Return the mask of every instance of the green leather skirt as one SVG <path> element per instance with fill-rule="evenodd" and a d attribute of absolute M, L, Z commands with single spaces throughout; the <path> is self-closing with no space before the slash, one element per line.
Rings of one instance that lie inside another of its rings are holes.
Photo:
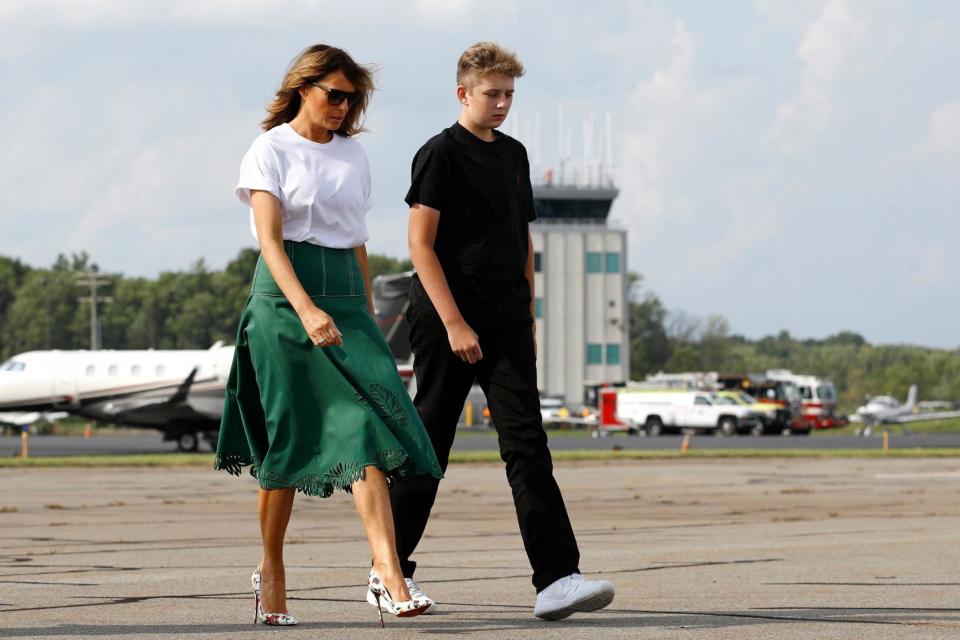
<path fill-rule="evenodd" d="M 315 347 L 307 335 L 299 318 L 275 282 L 261 256 L 257 264 L 252 289 L 241 316 L 232 366 L 229 375 L 214 467 L 238 475 L 247 464 L 263 489 L 294 488 L 307 494 L 328 497 L 336 489 L 346 489 L 364 477 L 366 466 L 374 466 L 391 476 L 430 475 L 439 478 L 443 476 L 426 431 L 397 372 L 396 362 L 368 309 L 363 277 L 353 250 L 324 248 L 307 243 L 284 241 L 284 246 L 299 280 L 319 308 L 331 316 L 343 336 L 343 346 Z"/>

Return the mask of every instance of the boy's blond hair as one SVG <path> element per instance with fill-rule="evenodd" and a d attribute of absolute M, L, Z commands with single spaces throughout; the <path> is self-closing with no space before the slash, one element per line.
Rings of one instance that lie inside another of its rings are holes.
<path fill-rule="evenodd" d="M 457 83 L 469 89 L 473 86 L 480 77 L 493 73 L 499 73 L 514 78 L 520 78 L 526 71 L 514 52 L 507 50 L 492 42 L 479 42 L 468 48 L 460 57 L 457 67 Z"/>

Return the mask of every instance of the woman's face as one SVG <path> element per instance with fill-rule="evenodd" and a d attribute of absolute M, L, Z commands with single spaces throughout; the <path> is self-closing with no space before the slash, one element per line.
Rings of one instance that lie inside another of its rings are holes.
<path fill-rule="evenodd" d="M 313 84 L 309 84 L 301 88 L 302 108 L 306 114 L 311 124 L 321 127 L 330 131 L 336 131 L 340 128 L 350 108 L 350 101 L 337 94 L 344 93 L 352 94 L 357 90 L 354 86 L 346 77 L 343 72 L 338 70 L 321 78 Z M 331 104 L 338 101 L 340 104 Z"/>

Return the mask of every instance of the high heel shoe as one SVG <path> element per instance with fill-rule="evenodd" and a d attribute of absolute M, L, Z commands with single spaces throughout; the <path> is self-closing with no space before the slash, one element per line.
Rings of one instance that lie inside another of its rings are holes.
<path fill-rule="evenodd" d="M 261 581 L 260 568 L 258 566 L 251 577 L 251 582 L 255 596 L 255 615 L 254 624 L 262 624 L 272 626 L 292 626 L 298 624 L 298 620 L 292 615 L 288 613 L 264 613 L 261 607 L 261 594 L 260 587 Z"/>
<path fill-rule="evenodd" d="M 385 585 L 372 568 L 368 577 L 368 587 L 370 592 L 376 600 L 381 628 L 384 628 L 383 612 L 384 608 L 389 613 L 398 617 L 410 617 L 420 615 L 432 604 L 423 600 L 414 599 L 398 602 L 394 601 Z M 382 606 L 380 600 L 384 601 Z"/>

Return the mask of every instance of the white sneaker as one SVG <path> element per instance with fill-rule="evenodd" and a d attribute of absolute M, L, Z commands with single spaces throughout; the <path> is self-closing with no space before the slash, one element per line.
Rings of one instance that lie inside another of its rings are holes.
<path fill-rule="evenodd" d="M 611 581 L 603 580 L 588 580 L 578 573 L 573 573 L 554 582 L 538 594 L 534 610 L 534 615 L 539 618 L 547 620 L 557 620 L 567 617 L 576 612 L 587 612 L 599 610 L 609 605 L 614 600 L 615 588 Z"/>
<path fill-rule="evenodd" d="M 404 578 L 412 599 L 423 601 L 427 601 L 430 605 L 421 613 L 426 614 L 438 613 L 438 606 L 434 600 L 424 594 L 414 579 L 410 578 Z M 378 605 L 375 596 L 368 589 L 366 597 L 368 603 L 375 607 Z M 381 603 L 381 610 L 387 611 L 385 603 Z"/>

